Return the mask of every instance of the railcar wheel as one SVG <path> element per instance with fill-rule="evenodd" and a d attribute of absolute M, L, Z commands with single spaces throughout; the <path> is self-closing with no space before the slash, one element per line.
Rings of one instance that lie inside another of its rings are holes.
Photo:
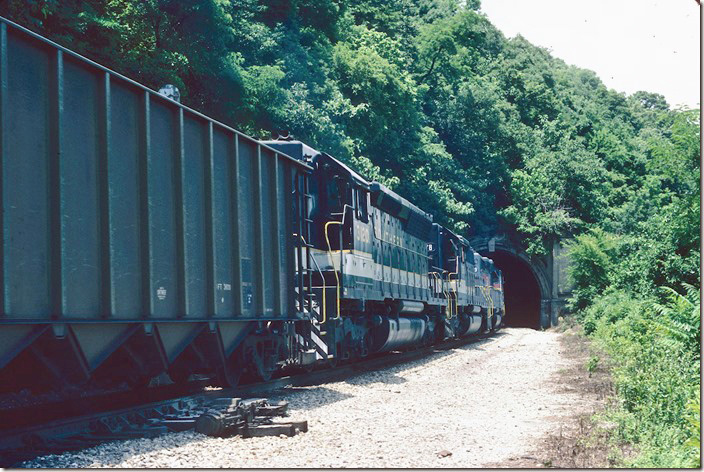
<path fill-rule="evenodd" d="M 129 389 L 133 390 L 137 390 L 146 389 L 149 385 L 151 381 L 152 377 L 145 375 L 135 375 L 125 379 Z"/>
<path fill-rule="evenodd" d="M 217 378 L 220 385 L 228 387 L 234 387 L 238 386 L 244 371 L 244 369 L 237 360 L 231 358 L 229 362 L 218 369 Z"/>
<path fill-rule="evenodd" d="M 256 371 L 256 375 L 258 379 L 264 382 L 270 381 L 273 375 L 273 371 L 272 370 L 264 369 L 257 367 Z"/>
<path fill-rule="evenodd" d="M 256 344 L 256 349 L 252 349 L 251 354 L 251 365 L 253 368 L 253 374 L 262 381 L 266 382 L 270 380 L 277 369 L 276 358 L 269 350 L 265 349 L 264 344 L 260 342 Z"/>
<path fill-rule="evenodd" d="M 218 366 L 216 373 L 217 380 L 220 385 L 227 387 L 235 387 L 238 385 L 245 370 L 244 351 L 240 345 L 222 364 Z"/>
<path fill-rule="evenodd" d="M 267 382 L 272 379 L 273 373 L 275 371 L 264 368 L 257 366 L 255 370 L 256 370 L 255 374 L 256 376 L 260 381 Z"/>
<path fill-rule="evenodd" d="M 179 370 L 177 371 L 169 371 L 168 374 L 170 378 L 175 384 L 184 385 L 188 383 L 190 379 L 191 373 L 187 371 L 183 370 Z"/>

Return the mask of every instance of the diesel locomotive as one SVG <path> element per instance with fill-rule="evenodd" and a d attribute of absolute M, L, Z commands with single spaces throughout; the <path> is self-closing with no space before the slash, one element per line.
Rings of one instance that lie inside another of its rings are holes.
<path fill-rule="evenodd" d="M 301 142 L 289 140 L 259 141 L 0 17 L 0 313 L 0 392 L 129 384 L 130 388 L 147 385 L 155 377 L 165 373 L 178 383 L 203 375 L 222 385 L 237 385 L 243 373 L 265 379 L 282 370 L 345 362 L 382 352 L 408 349 L 498 329 L 505 317 L 502 274 L 490 260 L 474 252 L 465 238 L 432 221 L 434 217 L 377 182 L 367 180 L 340 161 Z"/>
<path fill-rule="evenodd" d="M 447 338 L 460 337 L 496 329 L 502 323 L 504 312 L 502 275 L 491 260 L 474 252 L 467 240 L 433 221 L 433 216 L 377 182 L 370 182 L 340 161 L 301 142 L 276 140 L 263 143 L 311 166 L 306 208 L 307 236 L 302 238 L 307 255 L 304 270 L 308 276 L 307 305 L 313 315 L 310 338 L 316 341 L 305 352 L 315 351 L 316 359 L 332 358 L 344 360 L 373 353 L 431 344 Z"/>

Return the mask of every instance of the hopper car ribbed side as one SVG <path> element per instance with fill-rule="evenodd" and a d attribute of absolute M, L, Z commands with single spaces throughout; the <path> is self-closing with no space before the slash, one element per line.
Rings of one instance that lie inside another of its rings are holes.
<path fill-rule="evenodd" d="M 176 376 L 191 374 L 189 365 L 208 363 L 221 369 L 259 320 L 276 320 L 278 330 L 302 318 L 295 268 L 297 240 L 292 238 L 301 217 L 300 192 L 309 167 L 233 129 L 6 20 L 0 18 L 0 174 L 2 218 L 0 224 L 0 384 L 6 389 L 39 383 L 75 383 L 95 377 L 120 377 L 139 382 L 168 369 Z"/>

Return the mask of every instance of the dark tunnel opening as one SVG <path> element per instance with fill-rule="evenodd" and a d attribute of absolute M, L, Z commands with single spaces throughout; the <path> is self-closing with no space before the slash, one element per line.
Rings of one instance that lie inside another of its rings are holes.
<path fill-rule="evenodd" d="M 506 315 L 505 322 L 507 326 L 522 327 L 540 329 L 540 288 L 537 280 L 527 263 L 514 255 L 500 251 L 485 254 L 494 260 L 495 264 L 502 272 L 505 284 L 504 290 Z"/>

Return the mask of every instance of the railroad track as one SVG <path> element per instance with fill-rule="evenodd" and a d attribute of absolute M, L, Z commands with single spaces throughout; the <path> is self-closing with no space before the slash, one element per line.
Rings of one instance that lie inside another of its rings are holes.
<path fill-rule="evenodd" d="M 8 419 L 14 419 L 18 423 L 4 420 L 0 428 L 0 467 L 13 467 L 20 463 L 43 455 L 56 454 L 91 447 L 107 441 L 145 437 L 154 437 L 172 431 L 182 431 L 192 428 L 196 418 L 218 399 L 260 397 L 265 393 L 289 387 L 303 387 L 343 380 L 359 374 L 399 365 L 426 357 L 432 353 L 449 350 L 472 344 L 497 334 L 491 333 L 467 338 L 448 340 L 436 345 L 400 352 L 384 353 L 355 362 L 299 374 L 282 376 L 265 382 L 258 382 L 231 388 L 204 390 L 207 381 L 192 382 L 186 386 L 168 386 L 137 394 L 126 392 L 99 397 L 22 408 L 21 411 L 13 411 Z"/>

